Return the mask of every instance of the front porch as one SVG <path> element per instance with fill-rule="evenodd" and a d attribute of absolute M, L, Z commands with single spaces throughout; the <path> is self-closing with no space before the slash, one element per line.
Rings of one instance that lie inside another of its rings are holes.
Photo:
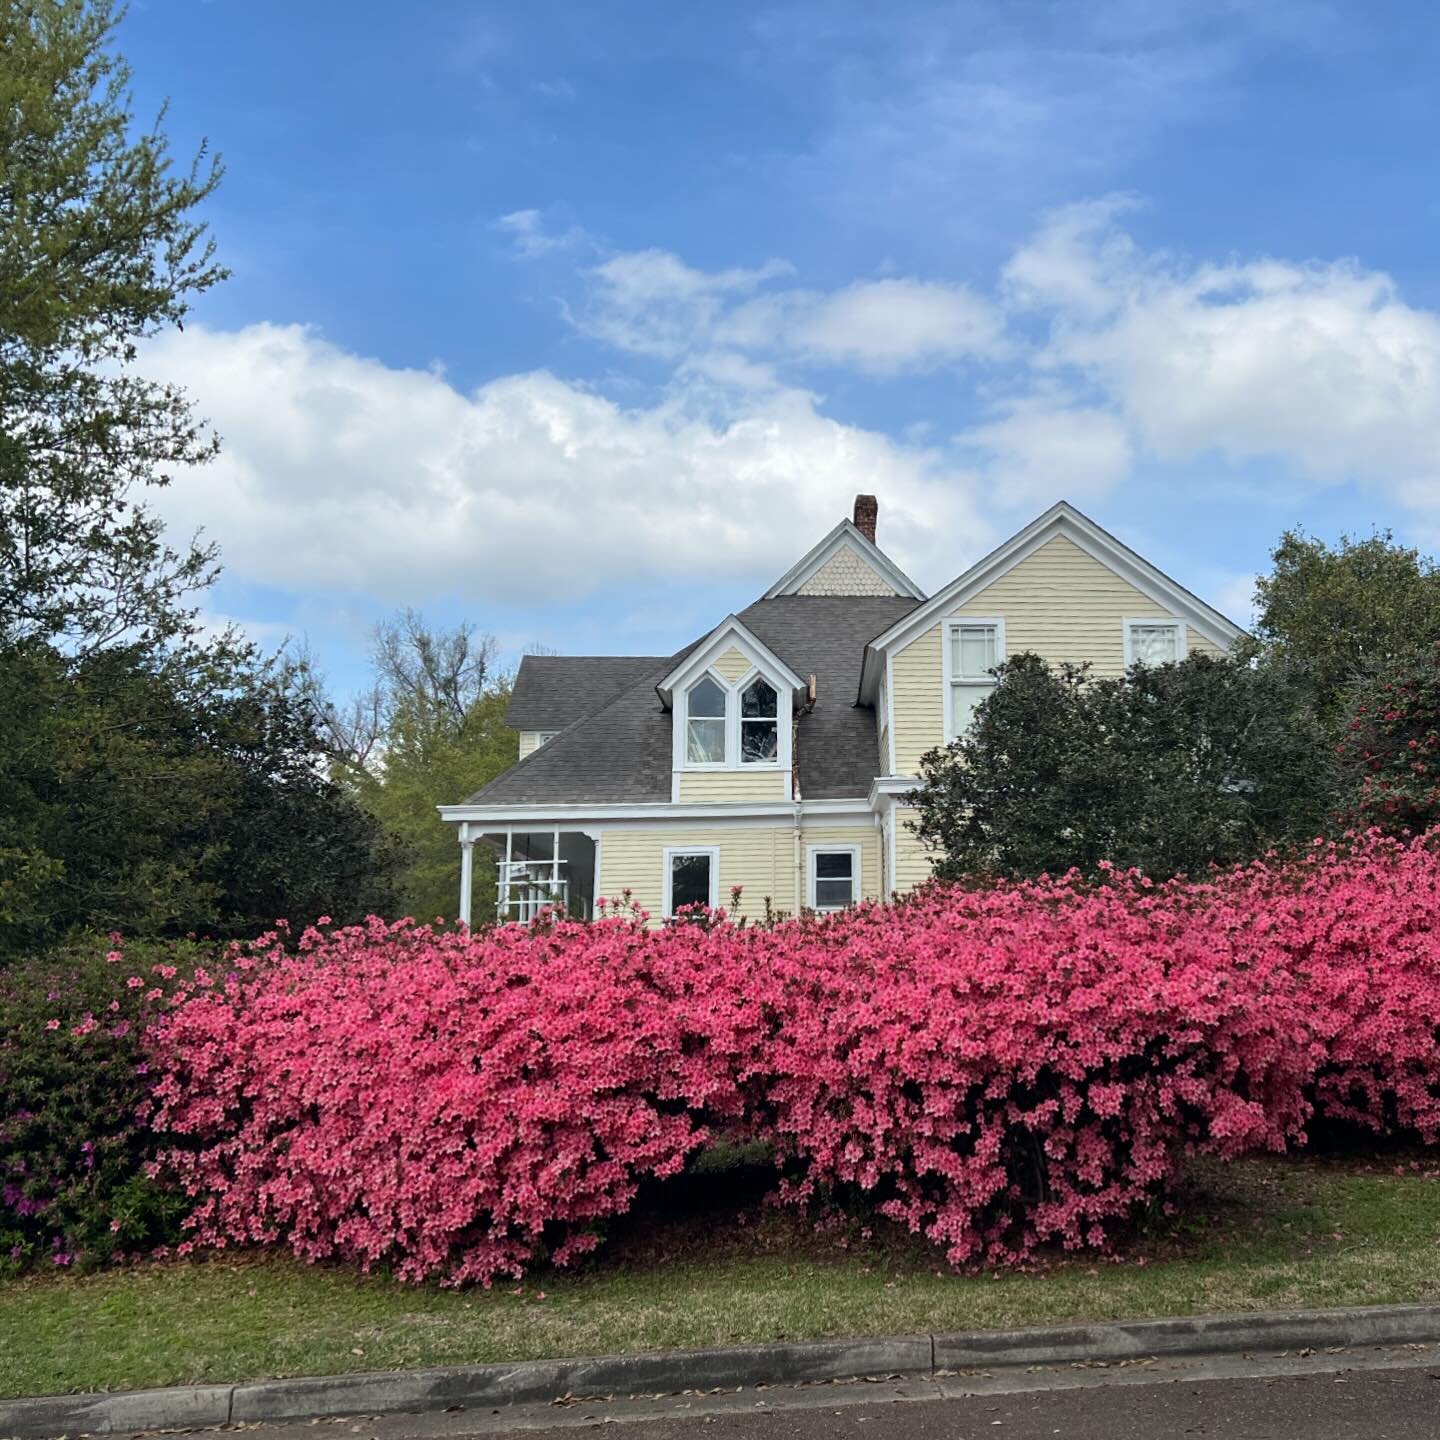
<path fill-rule="evenodd" d="M 590 919 L 594 917 L 597 841 L 584 831 L 518 826 L 493 829 L 477 826 L 461 826 L 462 868 L 460 918 L 469 925 L 473 909 L 473 844 L 479 840 L 495 852 L 495 914 L 497 923 L 528 923 L 547 907 L 557 907 L 573 918 Z"/>

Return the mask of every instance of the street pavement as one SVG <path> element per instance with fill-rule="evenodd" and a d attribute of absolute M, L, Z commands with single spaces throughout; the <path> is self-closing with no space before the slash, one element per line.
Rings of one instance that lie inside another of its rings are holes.
<path fill-rule="evenodd" d="M 1415 1370 L 1057 1390 L 1014 1395 L 942 1399 L 927 1403 L 897 1401 L 806 1410 L 775 1409 L 760 1413 L 699 1416 L 620 1425 L 626 1440 L 855 1440 L 981 1440 L 987 1437 L 1024 1440 L 1168 1440 L 1172 1437 L 1221 1437 L 1225 1440 L 1408 1440 L 1433 1440 L 1440 1435 L 1440 1373 L 1426 1367 Z M 524 1432 L 527 1440 L 575 1440 L 574 1428 Z"/>
<path fill-rule="evenodd" d="M 921 1379 L 890 1379 L 783 1387 L 754 1387 L 647 1397 L 569 1397 L 553 1404 L 477 1410 L 232 1427 L 255 1432 L 254 1440 L 431 1440 L 576 1440 L 579 1433 L 601 1430 L 626 1440 L 919 1440 L 1169 1440 L 1173 1437 L 1218 1437 L 1222 1440 L 1440 1440 L 1440 1346 L 1403 1345 L 1343 1351 L 1138 1360 L 1114 1365 L 1041 1366 Z"/>

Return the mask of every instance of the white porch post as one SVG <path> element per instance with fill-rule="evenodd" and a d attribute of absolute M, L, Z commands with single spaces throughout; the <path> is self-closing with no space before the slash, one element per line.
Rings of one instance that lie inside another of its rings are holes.
<path fill-rule="evenodd" d="M 474 840 L 470 834 L 468 822 L 462 822 L 460 829 L 460 841 L 462 856 L 459 907 L 459 920 L 468 928 L 471 922 L 472 904 L 473 854 Z"/>

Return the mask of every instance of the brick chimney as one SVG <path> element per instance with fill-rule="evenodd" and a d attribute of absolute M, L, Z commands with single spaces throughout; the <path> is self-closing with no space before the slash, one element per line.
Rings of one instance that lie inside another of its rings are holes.
<path fill-rule="evenodd" d="M 853 516 L 853 524 L 872 544 L 876 543 L 876 531 L 878 516 L 878 501 L 875 495 L 860 494 L 855 497 Z"/>

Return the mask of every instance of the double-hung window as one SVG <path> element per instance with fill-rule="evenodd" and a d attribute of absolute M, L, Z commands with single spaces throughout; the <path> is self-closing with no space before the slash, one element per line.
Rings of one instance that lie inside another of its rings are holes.
<path fill-rule="evenodd" d="M 812 909 L 824 911 L 842 909 L 859 901 L 859 847 L 823 847 L 813 846 L 809 848 L 808 903 Z"/>
<path fill-rule="evenodd" d="M 1004 660 L 1001 627 L 998 621 L 979 621 L 961 620 L 948 625 L 949 740 L 967 732 L 973 722 L 975 710 L 996 685 L 995 668 Z"/>
<path fill-rule="evenodd" d="M 1126 621 L 1125 648 L 1126 669 L 1133 665 L 1159 666 L 1184 659 L 1186 651 L 1183 623 L 1178 620 L 1156 619 L 1134 619 Z"/>

